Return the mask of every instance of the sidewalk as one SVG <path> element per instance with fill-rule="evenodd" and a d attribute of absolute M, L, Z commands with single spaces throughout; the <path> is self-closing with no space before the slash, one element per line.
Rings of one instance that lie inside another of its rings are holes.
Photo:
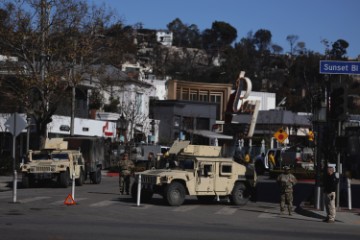
<path fill-rule="evenodd" d="M 0 192 L 8 191 L 12 190 L 13 186 L 13 182 L 14 178 L 13 175 L 0 175 Z M 19 181 L 21 181 L 21 177 L 20 179 L 18 174 L 17 180 L 19 184 Z"/>
<path fill-rule="evenodd" d="M 336 223 L 350 224 L 354 225 L 352 224 L 360 225 L 360 209 L 358 208 L 353 208 L 350 210 L 346 207 L 339 207 L 336 212 Z M 326 217 L 326 213 L 325 210 L 317 209 L 315 209 L 313 205 L 306 205 L 304 202 L 297 210 L 296 212 L 300 214 L 305 216 L 319 219 L 319 221 L 324 219 Z"/>

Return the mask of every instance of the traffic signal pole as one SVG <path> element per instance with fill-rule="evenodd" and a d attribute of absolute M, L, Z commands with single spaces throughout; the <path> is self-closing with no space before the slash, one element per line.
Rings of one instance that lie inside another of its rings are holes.
<path fill-rule="evenodd" d="M 340 182 L 341 178 L 340 177 L 342 173 L 342 168 L 340 159 L 341 157 L 340 151 L 337 151 L 337 165 L 336 176 L 339 180 L 337 184 L 336 193 L 336 207 L 339 208 L 340 204 Z M 338 132 L 337 136 L 340 137 L 341 135 L 341 125 L 342 127 L 341 121 L 338 121 Z"/>

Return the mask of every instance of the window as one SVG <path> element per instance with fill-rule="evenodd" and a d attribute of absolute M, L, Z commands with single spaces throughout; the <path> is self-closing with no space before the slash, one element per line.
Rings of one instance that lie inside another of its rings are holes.
<path fill-rule="evenodd" d="M 142 102 L 143 94 L 141 93 L 136 93 L 135 100 L 136 111 L 138 111 L 135 113 L 141 113 L 143 111 L 142 106 Z"/>
<path fill-rule="evenodd" d="M 210 164 L 204 164 L 204 175 L 205 177 L 209 176 L 209 173 L 212 173 L 212 165 Z"/>
<path fill-rule="evenodd" d="M 217 103 L 216 112 L 217 119 L 221 119 L 222 111 L 223 94 L 223 92 L 211 92 L 210 95 L 210 102 L 212 102 Z"/>
<path fill-rule="evenodd" d="M 41 153 L 33 153 L 32 156 L 32 160 L 46 160 L 50 159 L 50 157 L 48 153 L 43 152 Z"/>
<path fill-rule="evenodd" d="M 222 164 L 221 166 L 221 170 L 220 174 L 224 176 L 230 176 L 232 172 L 232 165 L 230 164 Z"/>
<path fill-rule="evenodd" d="M 182 89 L 182 96 L 181 100 L 189 100 L 189 89 Z"/>
<path fill-rule="evenodd" d="M 201 130 L 208 130 L 210 125 L 210 121 L 209 118 L 197 118 L 196 121 L 196 129 Z"/>
<path fill-rule="evenodd" d="M 199 101 L 208 102 L 209 100 L 209 95 L 208 91 L 204 90 L 201 90 L 199 93 Z"/>
<path fill-rule="evenodd" d="M 197 90 L 195 90 L 191 89 L 190 92 L 190 100 L 193 101 L 198 101 L 198 94 Z"/>
<path fill-rule="evenodd" d="M 68 154 L 66 153 L 57 153 L 55 154 L 51 154 L 52 161 L 53 160 L 69 160 Z"/>
<path fill-rule="evenodd" d="M 182 161 L 180 161 L 180 167 L 183 169 L 190 169 L 190 170 L 194 169 L 194 161 L 191 159 L 186 159 Z"/>

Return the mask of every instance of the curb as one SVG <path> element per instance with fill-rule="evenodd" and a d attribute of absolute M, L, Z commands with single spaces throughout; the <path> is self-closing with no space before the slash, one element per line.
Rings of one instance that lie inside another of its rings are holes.
<path fill-rule="evenodd" d="M 109 172 L 105 174 L 107 175 L 105 176 L 110 177 L 119 177 L 119 173 L 113 172 Z"/>
<path fill-rule="evenodd" d="M 119 172 L 115 172 L 111 171 L 103 170 L 102 173 L 103 176 L 110 177 L 119 177 Z"/>

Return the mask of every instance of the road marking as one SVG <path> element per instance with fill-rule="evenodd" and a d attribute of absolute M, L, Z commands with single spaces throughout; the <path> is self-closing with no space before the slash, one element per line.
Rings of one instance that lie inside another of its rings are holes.
<path fill-rule="evenodd" d="M 199 207 L 199 206 L 194 205 L 190 206 L 192 205 L 188 206 L 180 206 L 176 208 L 173 210 L 171 211 L 178 212 L 187 212 Z"/>
<path fill-rule="evenodd" d="M 10 196 L 0 196 L 0 199 L 12 198 L 12 196 L 8 195 Z"/>
<path fill-rule="evenodd" d="M 143 209 L 147 209 L 153 206 L 154 205 L 146 204 L 140 204 L 140 206 L 134 205 L 131 206 L 131 208 Z"/>
<path fill-rule="evenodd" d="M 234 214 L 237 210 L 237 208 L 229 207 L 224 207 L 222 208 L 214 214 L 225 215 L 230 215 Z"/>
<path fill-rule="evenodd" d="M 59 205 L 64 204 L 65 199 L 63 200 L 61 200 L 50 203 L 52 205 Z M 76 202 L 76 203 L 80 201 L 82 201 L 87 199 L 89 198 L 77 198 L 73 200 Z"/>
<path fill-rule="evenodd" d="M 18 201 L 21 203 L 27 203 L 37 201 L 52 198 L 50 197 L 42 196 L 44 197 L 37 197 L 22 199 Z"/>
<path fill-rule="evenodd" d="M 267 211 L 263 213 L 258 216 L 258 218 L 263 218 L 267 219 L 276 218 L 276 215 L 273 213 L 267 212 Z"/>
<path fill-rule="evenodd" d="M 105 201 L 101 201 L 93 204 L 88 205 L 91 207 L 103 207 L 112 205 L 117 203 L 116 201 L 110 200 L 103 200 Z"/>

